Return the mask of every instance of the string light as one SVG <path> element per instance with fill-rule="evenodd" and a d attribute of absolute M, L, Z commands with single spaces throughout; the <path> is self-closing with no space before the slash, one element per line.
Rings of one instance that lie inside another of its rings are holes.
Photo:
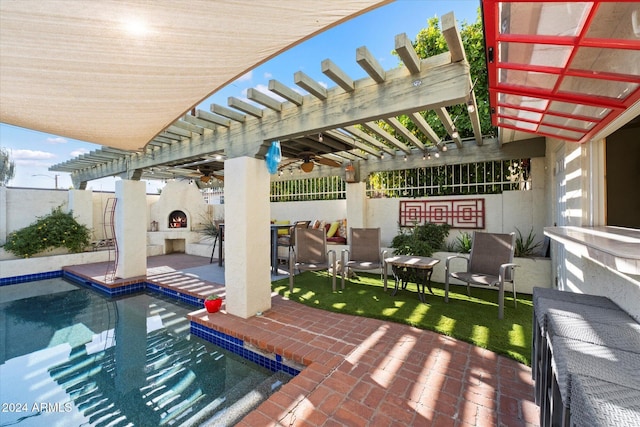
<path fill-rule="evenodd" d="M 475 109 L 475 107 L 472 99 L 469 99 L 467 102 L 467 109 L 469 113 L 474 113 Z"/>

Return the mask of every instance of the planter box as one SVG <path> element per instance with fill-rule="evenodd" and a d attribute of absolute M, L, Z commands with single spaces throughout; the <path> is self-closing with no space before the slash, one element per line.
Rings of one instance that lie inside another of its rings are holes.
<path fill-rule="evenodd" d="M 42 256 L 24 259 L 23 258 L 7 259 L 0 261 L 0 278 L 23 276 L 23 275 L 43 273 L 61 270 L 63 266 L 74 265 L 78 265 L 108 261 L 109 257 L 108 251 L 93 251 L 74 254 L 70 254 L 47 256 Z"/>

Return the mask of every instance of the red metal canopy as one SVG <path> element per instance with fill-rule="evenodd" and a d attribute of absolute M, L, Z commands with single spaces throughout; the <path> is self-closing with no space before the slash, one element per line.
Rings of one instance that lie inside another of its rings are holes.
<path fill-rule="evenodd" d="M 495 126 L 583 143 L 590 139 L 632 106 L 640 101 L 640 2 L 622 1 L 508 1 L 482 0 L 486 40 L 490 101 L 492 108 L 492 121 Z"/>

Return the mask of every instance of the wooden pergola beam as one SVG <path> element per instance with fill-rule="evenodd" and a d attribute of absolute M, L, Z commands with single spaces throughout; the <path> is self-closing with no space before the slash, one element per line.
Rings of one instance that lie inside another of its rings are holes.
<path fill-rule="evenodd" d="M 327 100 L 327 89 L 322 86 L 310 77 L 301 71 L 299 71 L 294 74 L 294 83 L 304 89 L 312 95 L 318 99 L 323 100 Z"/>
<path fill-rule="evenodd" d="M 395 48 L 396 52 L 411 74 L 416 74 L 420 72 L 420 59 L 417 54 L 411 42 L 406 33 L 402 33 L 395 36 Z"/>
<path fill-rule="evenodd" d="M 234 97 L 228 97 L 228 104 L 229 106 L 246 113 L 257 118 L 262 118 L 263 114 L 263 110 L 250 104 L 239 99 Z"/>
<path fill-rule="evenodd" d="M 322 72 L 326 75 L 339 86 L 347 92 L 352 92 L 355 90 L 355 86 L 354 82 L 348 75 L 329 59 L 324 59 L 321 64 L 321 68 Z"/>
<path fill-rule="evenodd" d="M 416 126 L 429 140 L 434 146 L 440 143 L 440 138 L 422 116 L 419 112 L 409 114 L 409 117 Z"/>
<path fill-rule="evenodd" d="M 276 80 L 270 80 L 268 84 L 268 89 L 278 95 L 299 107 L 303 102 L 303 96 L 299 93 L 288 87 L 282 83 Z"/>
<path fill-rule="evenodd" d="M 411 154 L 411 150 L 407 145 L 403 143 L 380 127 L 377 123 L 373 122 L 362 123 L 363 127 L 374 133 L 387 142 L 407 154 Z"/>
<path fill-rule="evenodd" d="M 231 120 L 227 118 L 217 114 L 213 114 L 209 112 L 198 109 L 196 112 L 196 117 L 201 120 L 212 123 L 216 125 L 222 126 L 228 128 L 231 124 Z"/>
<path fill-rule="evenodd" d="M 383 83 L 386 78 L 386 73 L 383 68 L 371 53 L 366 46 L 363 46 L 356 49 L 356 61 L 367 73 L 375 82 L 379 83 Z"/>
<path fill-rule="evenodd" d="M 264 106 L 278 112 L 282 110 L 283 103 L 273 98 L 262 92 L 252 88 L 247 89 L 247 98 Z"/>
<path fill-rule="evenodd" d="M 238 112 L 238 111 L 216 104 L 210 104 L 210 111 L 215 114 L 225 117 L 237 122 L 244 123 L 246 119 L 246 115 Z"/>
<path fill-rule="evenodd" d="M 440 120 L 443 124 L 447 132 L 458 148 L 462 148 L 462 141 L 458 132 L 448 112 L 445 107 L 441 107 L 434 110 L 438 116 Z"/>
<path fill-rule="evenodd" d="M 398 119 L 394 117 L 390 117 L 384 120 L 387 123 L 406 139 L 419 149 L 424 150 L 426 149 L 425 145 L 412 133 L 406 127 L 402 125 Z"/>

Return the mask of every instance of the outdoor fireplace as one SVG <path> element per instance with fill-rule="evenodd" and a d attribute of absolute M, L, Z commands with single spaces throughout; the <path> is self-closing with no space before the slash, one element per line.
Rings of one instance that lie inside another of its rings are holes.
<path fill-rule="evenodd" d="M 179 210 L 175 210 L 170 213 L 168 220 L 169 222 L 168 226 L 170 229 L 181 228 L 187 228 L 187 216 L 183 211 Z"/>

